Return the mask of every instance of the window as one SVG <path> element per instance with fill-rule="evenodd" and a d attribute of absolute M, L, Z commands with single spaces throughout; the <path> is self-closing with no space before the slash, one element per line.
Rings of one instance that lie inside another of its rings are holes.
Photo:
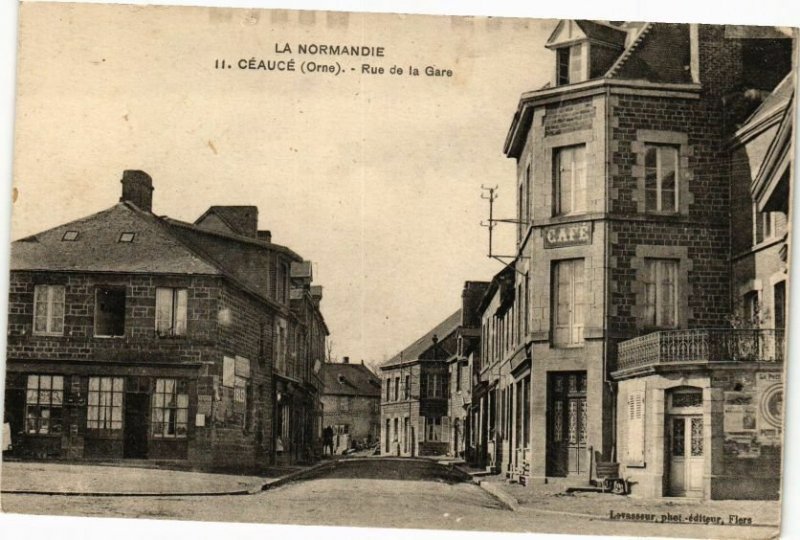
<path fill-rule="evenodd" d="M 153 395 L 152 416 L 152 422 L 153 436 L 157 438 L 185 438 L 187 434 L 188 412 L 188 391 L 186 381 L 175 379 L 156 379 L 156 387 Z"/>
<path fill-rule="evenodd" d="M 743 296 L 744 322 L 747 327 L 758 327 L 760 318 L 759 313 L 760 312 L 759 305 L 759 295 L 758 291 L 750 291 Z"/>
<path fill-rule="evenodd" d="M 442 440 L 442 417 L 425 417 L 425 440 L 431 442 L 437 442 Z"/>
<path fill-rule="evenodd" d="M 87 428 L 92 429 L 118 430 L 122 428 L 123 386 L 123 379 L 118 377 L 90 377 L 89 384 L 87 415 Z"/>
<path fill-rule="evenodd" d="M 279 302 L 284 303 L 288 303 L 289 289 L 289 268 L 286 263 L 280 262 L 277 266 L 276 289 L 276 297 Z"/>
<path fill-rule="evenodd" d="M 644 441 L 645 432 L 644 427 L 644 392 L 638 391 L 628 394 L 627 403 L 627 438 L 626 457 L 628 465 L 644 465 L 645 460 L 644 451 L 645 448 Z"/>
<path fill-rule="evenodd" d="M 66 231 L 62 237 L 62 241 L 73 241 L 77 240 L 78 236 L 78 232 L 76 231 Z"/>
<path fill-rule="evenodd" d="M 275 365 L 276 371 L 282 374 L 286 374 L 286 354 L 288 334 L 286 321 L 282 319 L 276 320 L 275 345 Z"/>
<path fill-rule="evenodd" d="M 557 58 L 556 86 L 560 86 L 585 80 L 584 71 L 585 73 L 583 58 L 583 44 L 578 44 L 560 48 L 556 50 Z"/>
<path fill-rule="evenodd" d="M 774 328 L 777 330 L 784 330 L 786 323 L 786 281 L 779 281 L 774 286 Z"/>
<path fill-rule="evenodd" d="M 421 380 L 422 386 L 421 391 L 421 395 L 428 398 L 443 398 L 447 396 L 447 379 L 445 374 L 435 373 L 429 373 L 422 375 Z"/>
<path fill-rule="evenodd" d="M 391 381 L 391 379 L 387 378 L 388 379 L 384 379 L 385 388 L 386 388 L 385 396 L 385 400 L 386 402 L 390 401 Z"/>
<path fill-rule="evenodd" d="M 586 211 L 586 179 L 585 144 L 555 149 L 553 163 L 554 171 L 555 215 L 561 215 L 578 214 Z"/>
<path fill-rule="evenodd" d="M 26 418 L 25 431 L 29 434 L 57 434 L 62 432 L 63 377 L 55 375 L 29 375 L 27 379 L 26 400 Z"/>
<path fill-rule="evenodd" d="M 411 387 L 410 375 L 405 375 L 404 395 L 404 399 L 409 399 L 410 397 L 410 385 Z"/>
<path fill-rule="evenodd" d="M 456 391 L 461 391 L 462 381 L 462 369 L 459 362 L 454 363 L 455 379 L 455 383 Z"/>
<path fill-rule="evenodd" d="M 188 290 L 184 288 L 174 288 L 158 287 L 156 290 L 156 321 L 155 319 L 156 333 L 159 336 L 182 336 L 186 334 L 187 320 Z"/>
<path fill-rule="evenodd" d="M 644 262 L 644 294 L 645 300 L 644 319 L 645 325 L 650 327 L 669 328 L 677 327 L 678 322 L 677 301 L 677 283 L 678 261 L 669 259 L 655 259 L 647 258 Z"/>
<path fill-rule="evenodd" d="M 98 288 L 96 291 L 95 308 L 95 317 L 94 336 L 113 337 L 123 336 L 125 332 L 125 296 L 126 292 L 124 288 Z"/>
<path fill-rule="evenodd" d="M 677 177 L 679 168 L 678 151 L 677 147 L 668 145 L 645 144 L 645 209 L 649 212 L 677 212 L 679 208 L 679 195 Z"/>
<path fill-rule="evenodd" d="M 584 259 L 558 261 L 554 266 L 553 277 L 554 290 L 553 295 L 554 303 L 553 340 L 554 344 L 564 346 L 577 345 L 583 343 L 584 311 Z"/>
<path fill-rule="evenodd" d="M 756 218 L 755 235 L 755 244 L 773 239 L 778 236 L 778 220 L 779 212 L 760 212 L 754 209 Z"/>
<path fill-rule="evenodd" d="M 135 233 L 131 232 L 123 232 L 120 236 L 118 241 L 122 243 L 129 243 L 133 241 L 135 237 Z"/>
<path fill-rule="evenodd" d="M 352 398 L 348 396 L 341 396 L 339 399 L 339 408 L 340 412 L 350 412 L 351 408 L 351 402 Z"/>
<path fill-rule="evenodd" d="M 36 285 L 34 289 L 34 326 L 33 333 L 37 335 L 63 335 L 64 328 L 65 292 L 64 286 L 60 285 Z"/>

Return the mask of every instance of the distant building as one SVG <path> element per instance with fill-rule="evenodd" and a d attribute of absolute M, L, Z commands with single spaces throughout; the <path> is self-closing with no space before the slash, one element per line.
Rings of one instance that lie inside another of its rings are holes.
<path fill-rule="evenodd" d="M 201 467 L 251 468 L 273 463 L 309 462 L 318 454 L 321 381 L 314 368 L 323 361 L 327 331 L 319 306 L 319 290 L 310 286 L 310 275 L 294 275 L 293 268 L 310 264 L 286 247 L 272 243 L 270 232 L 258 230 L 258 210 L 253 206 L 212 207 L 193 224 L 152 213 L 152 179 L 143 171 L 124 171 L 120 203 L 100 212 L 11 243 L 9 310 L 5 410 L 10 419 L 15 458 L 182 460 Z"/>
<path fill-rule="evenodd" d="M 457 350 L 456 333 L 462 322 L 462 310 L 459 309 L 400 353 L 381 366 L 382 399 L 381 408 L 381 453 L 385 455 L 415 456 L 424 455 L 445 455 L 449 452 L 450 420 L 448 414 L 448 368 L 447 361 Z"/>
<path fill-rule="evenodd" d="M 342 363 L 324 363 L 320 372 L 323 382 L 322 404 L 324 410 L 322 424 L 324 428 L 330 426 L 334 434 L 334 453 L 341 453 L 357 444 L 364 446 L 371 446 L 380 439 L 380 409 L 381 387 L 380 378 L 362 363 L 358 364 L 349 363 L 349 357 L 344 357 Z"/>
<path fill-rule="evenodd" d="M 462 307 L 397 355 L 381 366 L 382 401 L 381 406 L 381 453 L 390 455 L 411 456 L 423 455 L 464 456 L 475 444 L 470 445 L 472 433 L 468 416 L 471 400 L 472 368 L 474 356 L 478 353 L 479 325 L 478 306 L 488 284 L 482 282 L 465 282 L 462 292 Z"/>

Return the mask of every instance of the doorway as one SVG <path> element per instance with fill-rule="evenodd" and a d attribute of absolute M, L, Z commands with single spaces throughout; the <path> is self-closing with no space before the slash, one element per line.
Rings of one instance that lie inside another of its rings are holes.
<path fill-rule="evenodd" d="M 147 458 L 148 448 L 148 427 L 149 395 L 145 393 L 128 393 L 125 395 L 124 430 L 124 441 L 123 454 L 124 458 L 141 459 Z"/>
<path fill-rule="evenodd" d="M 548 433 L 547 456 L 547 476 L 567 476 L 585 474 L 589 469 L 589 460 L 586 448 L 587 421 L 586 376 L 585 372 L 551 374 L 548 383 Z"/>
<path fill-rule="evenodd" d="M 702 497 L 703 493 L 704 459 L 703 421 L 702 415 L 670 415 L 668 420 L 669 438 L 669 492 L 670 496 L 695 497 Z"/>

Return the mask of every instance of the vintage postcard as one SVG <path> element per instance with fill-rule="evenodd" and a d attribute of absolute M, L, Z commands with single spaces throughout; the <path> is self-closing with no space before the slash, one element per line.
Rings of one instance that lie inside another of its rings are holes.
<path fill-rule="evenodd" d="M 303 525 L 709 538 L 766 538 L 780 535 L 789 301 L 797 30 L 786 27 L 610 20 L 505 18 L 106 4 L 23 2 L 19 9 L 13 184 L 3 399 L 2 508 L 4 513 Z"/>

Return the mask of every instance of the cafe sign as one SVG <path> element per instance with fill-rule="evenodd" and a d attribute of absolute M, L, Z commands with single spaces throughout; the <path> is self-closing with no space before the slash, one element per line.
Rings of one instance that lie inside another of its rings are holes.
<path fill-rule="evenodd" d="M 592 222 L 576 222 L 578 223 L 561 224 L 548 227 L 544 230 L 544 249 L 591 244 L 592 236 Z"/>

